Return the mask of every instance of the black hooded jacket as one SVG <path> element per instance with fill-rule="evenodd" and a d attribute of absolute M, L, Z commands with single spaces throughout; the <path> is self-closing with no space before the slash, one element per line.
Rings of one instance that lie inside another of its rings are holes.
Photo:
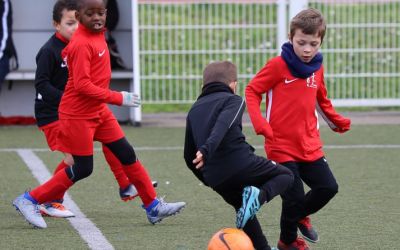
<path fill-rule="evenodd" d="M 256 159 L 254 152 L 254 148 L 245 141 L 245 137 L 242 131 L 242 117 L 245 107 L 245 102 L 243 98 L 234 94 L 226 84 L 220 83 L 210 83 L 205 86 L 202 93 L 189 111 L 186 122 L 186 128 L 184 152 L 184 158 L 187 165 L 202 182 L 209 186 L 214 187 L 238 172 L 252 164 Z M 192 162 L 195 157 L 198 150 L 202 152 L 205 163 L 201 170 L 197 170 Z"/>

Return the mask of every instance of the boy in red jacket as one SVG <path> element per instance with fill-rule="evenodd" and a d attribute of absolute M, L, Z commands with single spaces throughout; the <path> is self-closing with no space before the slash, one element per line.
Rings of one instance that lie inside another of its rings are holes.
<path fill-rule="evenodd" d="M 248 84 L 245 91 L 249 114 L 256 133 L 265 137 L 265 150 L 268 158 L 280 163 L 293 171 L 295 177 L 293 186 L 282 196 L 281 234 L 278 244 L 278 249 L 309 249 L 305 241 L 297 236 L 297 228 L 302 233 L 304 238 L 312 242 L 318 242 L 318 235 L 312 227 L 308 216 L 320 210 L 338 191 L 338 186 L 325 158 L 322 149 L 322 142 L 320 138 L 317 111 L 334 132 L 344 133 L 350 129 L 350 120 L 337 114 L 328 98 L 323 75 L 322 54 L 318 52 L 324 37 L 326 26 L 325 20 L 319 11 L 314 9 L 308 9 L 300 12 L 292 20 L 290 25 L 289 42 L 283 44 L 281 55 L 271 59 L 267 63 Z M 261 114 L 260 105 L 263 93 L 266 93 L 266 118 Z M 305 195 L 303 182 L 309 186 L 311 190 Z"/>
<path fill-rule="evenodd" d="M 46 138 L 49 148 L 53 151 L 57 150 L 57 135 L 59 131 L 58 109 L 64 89 L 68 79 L 68 70 L 61 56 L 61 51 L 65 48 L 78 26 L 78 21 L 75 16 L 76 8 L 76 0 L 58 0 L 53 7 L 53 24 L 56 31 L 41 48 L 36 57 L 37 67 L 35 77 L 36 98 L 35 99 L 35 115 L 39 129 L 43 132 Z M 132 199 L 138 195 L 136 188 L 130 183 L 124 172 L 121 163 L 103 143 L 103 153 L 119 185 L 119 194 L 122 200 L 126 201 Z M 48 216 L 65 218 L 75 216 L 72 212 L 64 207 L 62 203 L 64 194 L 60 194 L 55 201 L 40 205 L 40 212 Z M 53 173 L 55 173 L 74 164 L 72 155 L 68 153 L 64 153 L 65 157 L 58 165 Z"/>
<path fill-rule="evenodd" d="M 58 135 L 58 150 L 72 154 L 74 161 L 74 165 L 58 172 L 47 182 L 21 195 L 14 200 L 13 204 L 28 222 L 39 228 L 46 228 L 47 224 L 38 212 L 38 205 L 53 200 L 60 194 L 64 193 L 76 182 L 89 176 L 93 170 L 93 141 L 97 140 L 106 145 L 122 164 L 124 171 L 130 182 L 134 184 L 137 189 L 150 223 L 154 224 L 169 216 L 177 213 L 185 206 L 185 202 L 167 203 L 158 198 L 147 171 L 137 158 L 133 148 L 126 139 L 122 130 L 106 103 L 111 104 L 138 107 L 141 99 L 135 93 L 113 91 L 109 89 L 109 83 L 111 76 L 110 57 L 104 35 L 106 14 L 105 3 L 101 0 L 80 0 L 78 4 L 77 18 L 80 22 L 79 26 L 71 40 L 61 54 L 68 66 L 69 74 L 68 81 L 59 108 L 60 133 Z"/>

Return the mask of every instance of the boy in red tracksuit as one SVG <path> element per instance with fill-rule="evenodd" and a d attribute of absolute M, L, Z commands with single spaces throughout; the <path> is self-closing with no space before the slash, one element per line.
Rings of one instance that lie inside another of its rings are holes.
<path fill-rule="evenodd" d="M 76 20 L 75 13 L 77 8 L 75 0 L 58 0 L 53 7 L 53 22 L 56 32 L 41 48 L 38 53 L 36 59 L 37 66 L 35 78 L 36 97 L 35 100 L 35 116 L 40 130 L 44 133 L 49 147 L 52 151 L 57 150 L 57 136 L 59 131 L 58 112 L 59 105 L 68 77 L 68 70 L 61 56 L 61 51 L 65 48 L 78 26 L 78 20 Z M 129 200 L 134 198 L 137 194 L 135 187 L 130 183 L 123 170 L 121 164 L 108 148 L 103 143 L 103 151 L 106 159 L 119 185 L 119 193 L 122 200 Z M 63 206 L 62 202 L 64 194 L 60 194 L 55 201 L 40 205 L 40 211 L 44 214 L 48 216 L 65 218 L 74 216 L 74 214 Z M 69 166 L 73 165 L 73 157 L 68 153 L 64 153 L 65 157 L 59 164 L 53 173 L 55 173 Z"/>
<path fill-rule="evenodd" d="M 135 93 L 113 91 L 109 89 L 109 83 L 111 76 L 110 57 L 104 35 L 104 27 L 106 16 L 105 3 L 101 0 L 80 0 L 78 4 L 78 11 L 75 16 L 80 21 L 80 25 L 69 43 L 61 54 L 68 66 L 69 74 L 68 81 L 59 108 L 60 132 L 57 137 L 59 150 L 69 153 L 73 156 L 74 165 L 59 171 L 48 181 L 32 190 L 21 195 L 14 200 L 13 204 L 28 222 L 39 228 L 44 228 L 48 226 L 38 211 L 38 205 L 53 200 L 59 195 L 65 192 L 76 182 L 89 176 L 93 170 L 93 141 L 97 140 L 106 145 L 122 164 L 124 171 L 130 182 L 134 184 L 137 189 L 150 223 L 154 224 L 169 216 L 176 214 L 185 206 L 185 202 L 168 203 L 158 198 L 147 171 L 138 159 L 133 148 L 126 139 L 122 130 L 106 103 L 137 107 L 141 104 L 139 97 Z"/>
<path fill-rule="evenodd" d="M 328 98 L 324 80 L 324 71 L 322 63 L 322 54 L 318 52 L 324 37 L 326 26 L 324 19 L 320 12 L 314 9 L 308 9 L 302 11 L 293 18 L 290 25 L 289 42 L 283 44 L 281 55 L 271 59 L 267 63 L 248 84 L 245 91 L 249 114 L 256 133 L 265 137 L 265 150 L 268 158 L 280 163 L 293 171 L 295 177 L 293 186 L 282 196 L 281 234 L 278 244 L 278 249 L 309 249 L 305 241 L 297 236 L 297 228 L 302 233 L 304 238 L 312 242 L 318 242 L 318 235 L 312 227 L 308 216 L 318 211 L 329 202 L 338 191 L 338 186 L 325 158 L 320 137 L 317 111 L 334 132 L 343 133 L 350 129 L 350 120 L 337 114 Z M 263 93 L 266 93 L 266 118 L 261 114 L 260 105 Z M 311 190 L 305 194 L 302 181 L 309 186 Z"/>

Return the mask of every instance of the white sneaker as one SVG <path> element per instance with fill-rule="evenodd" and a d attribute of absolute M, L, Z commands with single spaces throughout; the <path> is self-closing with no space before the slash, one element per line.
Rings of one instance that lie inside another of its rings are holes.
<path fill-rule="evenodd" d="M 75 215 L 69 210 L 65 208 L 63 204 L 56 202 L 50 202 L 52 203 L 48 203 L 40 205 L 40 211 L 42 215 L 47 216 L 59 218 L 65 218 L 74 217 Z"/>
<path fill-rule="evenodd" d="M 35 204 L 24 196 L 26 194 L 22 194 L 15 199 L 12 204 L 21 215 L 23 215 L 26 221 L 31 224 L 35 227 L 40 228 L 47 228 L 47 225 L 40 213 L 38 204 Z"/>

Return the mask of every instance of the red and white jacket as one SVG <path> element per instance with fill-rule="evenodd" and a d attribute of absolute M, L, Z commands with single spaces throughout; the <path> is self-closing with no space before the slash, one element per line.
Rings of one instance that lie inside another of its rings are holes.
<path fill-rule="evenodd" d="M 323 156 L 322 146 L 322 142 L 320 138 L 318 117 L 317 113 L 318 111 L 331 128 L 335 131 L 341 133 L 345 132 L 350 129 L 350 120 L 341 116 L 336 112 L 327 96 L 327 92 L 324 81 L 324 77 L 323 66 L 309 77 L 305 79 L 297 78 L 292 75 L 282 57 L 278 56 L 269 61 L 256 75 L 249 83 L 245 91 L 246 100 L 249 114 L 256 133 L 265 137 L 265 148 L 268 158 L 278 162 L 296 161 L 299 162 L 311 162 Z M 264 118 L 261 112 L 260 106 L 264 92 L 266 95 L 266 115 Z"/>

